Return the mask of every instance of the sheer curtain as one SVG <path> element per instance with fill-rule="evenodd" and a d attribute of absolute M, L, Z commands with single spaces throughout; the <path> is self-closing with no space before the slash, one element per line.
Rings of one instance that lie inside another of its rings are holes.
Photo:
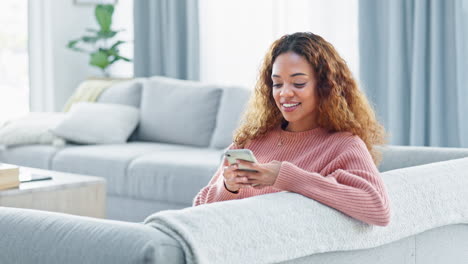
<path fill-rule="evenodd" d="M 359 19 L 361 70 L 361 78 L 367 93 L 375 103 L 377 111 L 390 135 L 390 143 L 401 145 L 417 145 L 455 147 L 468 147 L 468 90 L 467 86 L 468 70 L 468 1 L 460 0 L 445 1 L 441 0 L 402 0 L 386 1 L 360 0 L 359 5 Z"/>
<path fill-rule="evenodd" d="M 161 75 L 181 79 L 199 80 L 199 36 L 198 29 L 199 25 L 198 14 L 198 0 L 134 0 L 134 71 L 135 77 L 146 77 L 156 75 Z"/>
<path fill-rule="evenodd" d="M 28 0 L 4 0 L 0 2 L 0 39 L 0 126 L 3 121 L 23 115 L 28 112 L 29 83 L 28 62 Z"/>
<path fill-rule="evenodd" d="M 336 0 L 323 1 L 319 0 L 297 0 L 293 1 L 283 0 L 239 0 L 235 1 L 199 0 L 200 11 L 200 77 L 202 81 L 244 86 L 253 88 L 264 55 L 273 41 L 285 34 L 301 31 L 309 31 L 320 35 L 333 44 L 340 54 L 347 62 L 356 77 L 359 75 L 358 32 L 358 7 L 357 0 L 346 1 Z"/>

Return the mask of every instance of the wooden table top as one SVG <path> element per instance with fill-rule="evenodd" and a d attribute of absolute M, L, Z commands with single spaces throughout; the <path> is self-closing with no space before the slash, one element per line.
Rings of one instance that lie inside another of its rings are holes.
<path fill-rule="evenodd" d="M 25 167 L 20 167 L 20 180 L 26 179 L 32 175 L 30 174 L 34 174 L 42 176 L 49 176 L 53 178 L 49 180 L 36 181 L 20 183 L 19 187 L 10 189 L 0 190 L 0 197 L 5 196 L 22 194 L 31 192 L 39 192 L 51 190 L 64 189 L 80 187 L 90 185 L 101 184 L 105 185 L 105 179 L 100 177 L 82 175 L 62 172 L 47 170 Z"/>

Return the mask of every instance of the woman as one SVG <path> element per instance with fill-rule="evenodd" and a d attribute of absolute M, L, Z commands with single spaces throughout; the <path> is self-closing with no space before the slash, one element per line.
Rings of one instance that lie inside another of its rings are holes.
<path fill-rule="evenodd" d="M 389 225 L 390 211 L 387 192 L 376 166 L 380 158 L 373 146 L 385 143 L 385 133 L 383 128 L 377 121 L 374 113 L 365 96 L 358 88 L 345 62 L 338 54 L 332 45 L 319 36 L 311 33 L 297 33 L 286 35 L 274 42 L 265 57 L 255 90 L 240 126 L 234 136 L 234 142 L 228 149 L 248 148 L 253 152 L 259 163 L 252 163 L 240 160 L 235 164 L 228 166 L 226 159 L 207 186 L 202 189 L 194 199 L 194 206 L 202 204 L 220 201 L 245 198 L 263 194 L 287 191 L 298 193 L 334 208 L 350 216 L 367 223 L 382 226 Z M 240 164 L 258 172 L 252 172 L 237 169 Z"/>

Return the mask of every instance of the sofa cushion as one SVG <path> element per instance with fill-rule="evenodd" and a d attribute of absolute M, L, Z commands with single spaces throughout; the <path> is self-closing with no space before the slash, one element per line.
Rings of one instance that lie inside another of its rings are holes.
<path fill-rule="evenodd" d="M 251 91 L 245 88 L 239 87 L 229 87 L 224 89 L 220 104 L 219 110 L 217 116 L 215 130 L 209 147 L 216 148 L 225 148 L 232 143 L 233 136 L 234 130 L 238 127 L 241 116 L 244 110 L 251 93 Z"/>
<path fill-rule="evenodd" d="M 183 204 L 190 206 L 194 198 L 199 191 L 208 184 L 220 163 L 223 151 L 221 150 L 188 148 L 181 150 L 174 150 L 147 154 L 137 158 L 130 163 L 128 171 L 128 195 L 135 198 L 155 200 Z"/>
<path fill-rule="evenodd" d="M 139 120 L 139 109 L 135 107 L 126 105 L 101 103 L 80 102 L 74 104 L 64 120 L 51 130 L 54 134 L 72 142 L 87 144 L 114 144 L 125 143 L 132 132 L 136 127 Z"/>
<path fill-rule="evenodd" d="M 132 142 L 133 143 L 109 145 L 93 145 L 79 146 L 67 148 L 59 152 L 53 159 L 52 166 L 53 170 L 89 175 L 104 177 L 107 181 L 107 190 L 109 194 L 124 194 L 127 187 L 126 176 L 127 169 L 129 162 L 137 157 L 151 152 L 164 151 L 171 149 L 176 149 L 179 147 L 174 145 L 152 143 Z"/>
<path fill-rule="evenodd" d="M 142 83 L 143 79 L 136 79 L 134 80 L 124 81 L 115 84 L 105 90 L 98 98 L 97 102 L 102 103 L 106 103 L 121 104 L 130 106 L 139 107 L 141 98 Z"/>
<path fill-rule="evenodd" d="M 8 163 L 17 165 L 37 168 L 44 169 L 50 169 L 51 160 L 56 153 L 63 149 L 48 145 L 23 145 L 9 148 L 0 149 L 0 162 Z"/>
<path fill-rule="evenodd" d="M 143 141 L 152 141 L 166 143 L 182 144 L 203 147 L 209 146 L 210 140 L 214 129 L 220 98 L 222 93 L 222 89 L 212 85 L 208 85 L 197 82 L 173 79 L 161 77 L 153 77 L 144 82 L 143 88 L 140 117 L 140 122 L 137 134 L 137 139 Z"/>

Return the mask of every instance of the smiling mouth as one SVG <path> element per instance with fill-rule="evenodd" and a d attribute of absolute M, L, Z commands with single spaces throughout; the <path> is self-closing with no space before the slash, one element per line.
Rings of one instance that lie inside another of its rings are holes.
<path fill-rule="evenodd" d="M 302 103 L 296 103 L 292 104 L 291 103 L 287 104 L 282 104 L 282 106 L 286 108 L 290 108 L 295 107 L 301 104 Z"/>
<path fill-rule="evenodd" d="M 281 104 L 282 108 L 282 111 L 287 112 L 291 112 L 297 109 L 301 104 L 302 103 L 283 103 L 285 104 Z"/>

